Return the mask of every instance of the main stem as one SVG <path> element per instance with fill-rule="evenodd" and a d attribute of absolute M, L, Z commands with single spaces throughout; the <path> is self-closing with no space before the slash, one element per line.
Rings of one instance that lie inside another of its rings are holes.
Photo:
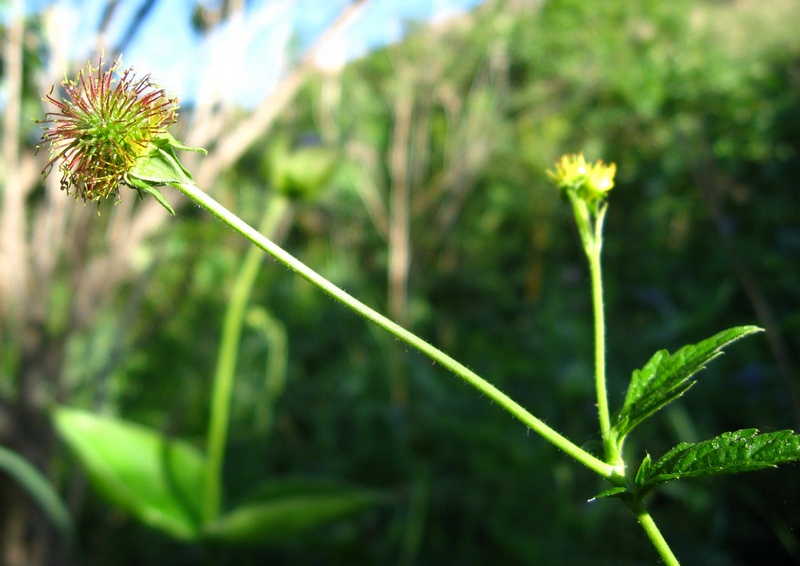
<path fill-rule="evenodd" d="M 680 566 L 677 558 L 674 554 L 649 513 L 641 501 L 627 502 L 637 519 L 666 565 L 669 566 Z"/>
<path fill-rule="evenodd" d="M 616 477 L 615 467 L 600 460 L 579 447 L 538 419 L 494 386 L 452 358 L 353 297 L 314 271 L 243 221 L 194 185 L 176 182 L 174 186 L 198 205 L 205 209 L 284 265 L 362 316 L 429 357 L 454 373 L 488 397 L 493 400 L 535 432 L 602 477 L 609 478 Z"/>
<path fill-rule="evenodd" d="M 606 381 L 605 342 L 605 324 L 601 262 L 602 240 L 602 230 L 607 206 L 603 203 L 598 209 L 593 223 L 587 220 L 582 227 L 587 230 L 583 241 L 590 268 L 594 317 L 595 351 L 595 371 L 596 393 L 600 428 L 604 444 L 606 460 L 610 464 L 619 466 L 623 471 L 625 465 L 615 440 L 611 436 L 611 430 Z M 635 514 L 638 521 L 667 566 L 680 566 L 677 559 L 641 500 L 629 498 L 626 502 Z"/>

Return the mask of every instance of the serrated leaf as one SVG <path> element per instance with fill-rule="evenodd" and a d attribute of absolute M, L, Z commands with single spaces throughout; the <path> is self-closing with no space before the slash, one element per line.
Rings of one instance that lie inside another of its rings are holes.
<path fill-rule="evenodd" d="M 800 436 L 788 430 L 760 434 L 756 429 L 752 428 L 731 432 L 727 432 L 715 438 L 698 443 L 681 443 L 655 462 L 651 464 L 649 456 L 645 458 L 636 476 L 635 487 L 637 494 L 642 495 L 660 484 L 678 479 L 729 474 L 758 470 L 771 467 L 800 459 Z"/>
<path fill-rule="evenodd" d="M 199 521 L 204 480 L 206 471 L 204 455 L 189 444 L 164 437 L 159 432 L 136 424 L 68 408 L 59 408 L 54 411 L 53 420 L 58 434 L 74 453 L 95 489 L 110 502 L 130 513 L 142 522 L 180 539 L 189 540 L 197 538 L 200 533 Z"/>
<path fill-rule="evenodd" d="M 237 507 L 207 526 L 204 536 L 214 540 L 238 543 L 265 543 L 281 539 L 344 517 L 387 500 L 387 496 L 379 492 L 336 482 L 303 478 L 292 478 L 270 481 L 263 484 L 247 502 Z"/>
<path fill-rule="evenodd" d="M 723 331 L 697 344 L 685 346 L 672 355 L 666 350 L 658 351 L 642 369 L 634 371 L 624 404 L 614 419 L 613 431 L 620 449 L 626 436 L 640 423 L 657 411 L 684 394 L 697 381 L 691 378 L 712 360 L 721 354 L 723 347 L 743 337 L 762 330 L 755 326 L 740 326 Z"/>

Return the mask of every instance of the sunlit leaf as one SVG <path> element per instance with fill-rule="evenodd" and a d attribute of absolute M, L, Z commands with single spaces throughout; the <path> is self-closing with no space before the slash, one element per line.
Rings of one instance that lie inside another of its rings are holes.
<path fill-rule="evenodd" d="M 685 346 L 672 355 L 666 350 L 658 351 L 642 369 L 634 371 L 623 407 L 614 418 L 613 432 L 616 436 L 620 448 L 625 438 L 635 427 L 661 408 L 683 395 L 696 381 L 693 376 L 721 353 L 723 347 L 743 337 L 762 330 L 755 326 L 740 326 L 723 331 L 697 344 Z"/>
<path fill-rule="evenodd" d="M 715 438 L 698 443 L 681 443 L 655 462 L 647 456 L 641 464 L 635 480 L 635 489 L 641 495 L 658 485 L 669 481 L 686 478 L 730 474 L 764 469 L 800 459 L 800 436 L 788 430 L 759 434 L 757 430 L 752 428 L 731 432 L 727 432 Z"/>

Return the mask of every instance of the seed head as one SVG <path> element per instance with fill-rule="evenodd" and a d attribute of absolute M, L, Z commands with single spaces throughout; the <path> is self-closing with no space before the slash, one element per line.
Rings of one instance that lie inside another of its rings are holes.
<path fill-rule="evenodd" d="M 51 158 L 43 172 L 46 177 L 57 163 L 62 176 L 61 187 L 70 194 L 85 201 L 99 201 L 113 195 L 118 198 L 120 185 L 134 186 L 128 176 L 137 160 L 146 154 L 151 143 L 166 132 L 168 127 L 177 120 L 178 98 L 169 96 L 152 82 L 149 75 L 137 79 L 131 67 L 115 76 L 121 64 L 121 57 L 104 70 L 102 54 L 96 68 L 89 63 L 78 74 L 76 80 L 65 79 L 62 84 L 67 97 L 59 100 L 54 97 L 52 88 L 46 99 L 56 106 L 57 110 L 46 114 L 45 119 L 38 122 L 46 125 L 42 138 L 42 144 L 48 144 Z"/>

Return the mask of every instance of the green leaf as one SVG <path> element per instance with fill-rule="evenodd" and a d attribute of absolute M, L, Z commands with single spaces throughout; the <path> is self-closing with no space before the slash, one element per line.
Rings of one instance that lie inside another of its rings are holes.
<path fill-rule="evenodd" d="M 681 443 L 654 463 L 650 459 L 649 455 L 643 460 L 635 479 L 635 491 L 641 496 L 661 483 L 684 478 L 721 475 L 759 470 L 800 459 L 800 436 L 788 430 L 760 434 L 755 428 L 727 432 L 715 438 L 698 443 Z"/>
<path fill-rule="evenodd" d="M 228 542 L 265 543 L 275 541 L 344 517 L 388 500 L 387 496 L 379 492 L 330 481 L 299 478 L 291 478 L 266 482 L 244 503 L 218 519 L 207 527 L 206 536 L 211 539 Z"/>
<path fill-rule="evenodd" d="M 27 460 L 12 450 L 0 446 L 0 470 L 2 470 L 19 483 L 40 506 L 58 529 L 63 537 L 71 543 L 74 535 L 74 524 L 67 508 L 50 482 L 40 471 Z"/>
<path fill-rule="evenodd" d="M 624 404 L 620 411 L 615 415 L 613 429 L 620 451 L 625 437 L 640 423 L 657 411 L 684 394 L 696 381 L 692 377 L 708 363 L 722 353 L 722 348 L 743 337 L 762 330 L 755 326 L 740 326 L 723 331 L 697 344 L 685 346 L 672 355 L 666 350 L 658 351 L 642 369 L 634 371 Z"/>
<path fill-rule="evenodd" d="M 200 533 L 199 521 L 205 471 L 205 457 L 192 446 L 180 441 L 166 438 L 158 432 L 135 424 L 68 408 L 57 408 L 53 415 L 56 430 L 75 455 L 95 488 L 111 503 L 127 511 L 144 523 L 179 539 L 189 540 L 197 538 Z"/>
<path fill-rule="evenodd" d="M 589 500 L 589 503 L 598 499 L 613 497 L 620 497 L 630 492 L 626 487 L 612 487 L 596 495 Z"/>

